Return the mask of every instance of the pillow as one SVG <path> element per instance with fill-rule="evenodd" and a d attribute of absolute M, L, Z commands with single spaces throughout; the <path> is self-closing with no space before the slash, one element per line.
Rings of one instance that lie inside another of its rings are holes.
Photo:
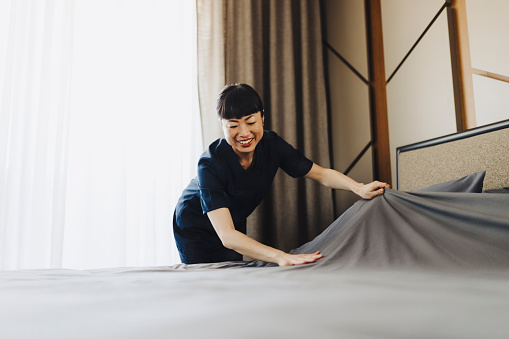
<path fill-rule="evenodd" d="M 415 192 L 455 192 L 478 193 L 482 193 L 483 183 L 486 171 L 482 171 L 480 172 L 474 173 L 458 179 L 445 182 L 429 186 L 419 189 L 412 191 Z"/>

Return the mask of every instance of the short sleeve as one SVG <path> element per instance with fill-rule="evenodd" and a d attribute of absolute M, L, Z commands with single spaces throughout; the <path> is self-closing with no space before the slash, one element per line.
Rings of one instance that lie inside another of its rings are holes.
<path fill-rule="evenodd" d="M 276 136 L 276 141 L 278 149 L 280 156 L 280 168 L 293 178 L 297 178 L 305 176 L 311 169 L 313 165 L 313 162 L 307 158 L 299 151 L 292 146 L 279 136 Z"/>
<path fill-rule="evenodd" d="M 200 193 L 200 200 L 202 209 L 204 214 L 220 208 L 229 207 L 229 200 L 226 194 L 226 187 L 227 179 L 223 172 L 219 170 L 218 165 L 209 159 L 205 160 L 200 160 L 198 167 L 198 178 Z"/>

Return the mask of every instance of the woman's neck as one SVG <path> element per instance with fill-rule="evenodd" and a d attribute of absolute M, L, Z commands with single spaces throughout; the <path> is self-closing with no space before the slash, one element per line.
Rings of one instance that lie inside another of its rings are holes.
<path fill-rule="evenodd" d="M 253 165 L 254 153 L 254 152 L 247 153 L 235 152 L 239 159 L 239 162 L 244 169 L 247 170 Z"/>

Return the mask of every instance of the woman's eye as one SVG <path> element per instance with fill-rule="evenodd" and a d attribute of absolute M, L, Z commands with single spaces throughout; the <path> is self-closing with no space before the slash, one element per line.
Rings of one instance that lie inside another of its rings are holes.
<path fill-rule="evenodd" d="M 229 126 L 230 129 L 236 128 L 239 126 Z"/>

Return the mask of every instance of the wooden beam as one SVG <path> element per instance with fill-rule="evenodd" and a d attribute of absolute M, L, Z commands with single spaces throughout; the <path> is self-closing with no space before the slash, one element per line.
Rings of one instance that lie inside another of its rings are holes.
<path fill-rule="evenodd" d="M 451 52 L 451 59 L 455 105 L 457 130 L 458 132 L 472 128 L 477 126 L 476 122 L 471 63 L 465 0 L 447 0 L 450 5 L 447 9 L 448 19 L 450 48 Z"/>
<path fill-rule="evenodd" d="M 509 83 L 509 76 L 507 76 L 499 74 L 486 71 L 474 68 L 472 68 L 472 74 L 480 75 L 486 77 L 500 81 L 506 82 Z"/>
<path fill-rule="evenodd" d="M 385 67 L 382 28 L 381 5 L 380 0 L 365 0 L 366 28 L 368 49 L 369 71 L 370 103 L 371 117 L 371 126 L 373 145 L 373 169 L 375 179 L 391 184 L 392 180 L 389 136 L 388 115 L 387 104 Z"/>

